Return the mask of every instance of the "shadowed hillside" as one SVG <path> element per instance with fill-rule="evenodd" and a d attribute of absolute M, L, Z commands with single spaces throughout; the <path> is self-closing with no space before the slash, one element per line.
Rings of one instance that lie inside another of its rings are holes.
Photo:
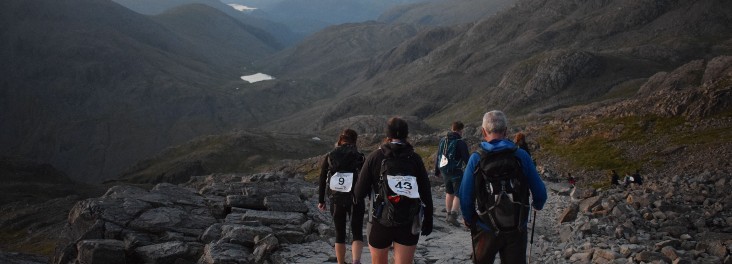
<path fill-rule="evenodd" d="M 245 26 L 208 9 L 192 7 L 152 18 L 138 14 L 109 1 L 68 0 L 62 1 L 21 1 L 11 0 L 0 3 L 2 41 L 0 45 L 1 70 L 4 74 L 0 86 L 0 120 L 4 130 L 0 137 L 0 152 L 51 164 L 76 180 L 99 181 L 113 176 L 143 157 L 151 155 L 170 145 L 178 144 L 201 134 L 218 133 L 257 122 L 245 111 L 248 106 L 242 99 L 253 98 L 240 93 L 235 95 L 236 85 L 246 85 L 238 80 L 246 64 L 275 50 Z M 187 17 L 208 17 L 221 17 L 193 26 L 183 24 Z M 220 40 L 229 39 L 233 42 L 224 43 Z"/>
<path fill-rule="evenodd" d="M 317 131 L 326 123 L 353 115 L 396 113 L 420 116 L 432 124 L 444 123 L 454 119 L 479 118 L 479 114 L 489 109 L 503 109 L 513 114 L 542 112 L 591 101 L 611 93 L 618 94 L 639 89 L 640 82 L 658 72 L 671 69 L 694 59 L 709 58 L 730 52 L 730 21 L 732 17 L 730 3 L 714 1 L 680 2 L 673 1 L 653 2 L 608 1 L 604 2 L 538 1 L 518 1 L 512 8 L 469 25 L 430 29 L 371 59 L 370 68 L 361 70 L 351 83 L 340 86 L 340 90 L 357 91 L 324 103 L 316 110 L 300 115 L 300 120 L 320 120 L 306 123 L 288 122 L 288 124 Z M 310 39 L 302 44 L 327 42 L 327 40 Z"/>

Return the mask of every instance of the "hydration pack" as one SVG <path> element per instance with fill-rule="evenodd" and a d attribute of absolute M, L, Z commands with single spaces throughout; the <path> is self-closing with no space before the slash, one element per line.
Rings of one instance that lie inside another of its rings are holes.
<path fill-rule="evenodd" d="M 524 175 L 519 158 L 515 156 L 516 146 L 515 148 L 492 152 L 487 152 L 482 149 L 478 151 L 480 155 L 480 161 L 475 170 L 474 182 L 478 216 L 482 222 L 486 223 L 496 232 L 508 232 L 521 230 L 523 226 L 523 221 L 527 221 L 529 210 L 529 190 L 527 181 Z"/>
<path fill-rule="evenodd" d="M 422 204 L 420 199 L 416 176 L 415 165 L 411 160 L 411 155 L 400 157 L 387 157 L 382 161 L 378 186 L 378 192 L 376 196 L 373 211 L 373 215 L 380 224 L 388 227 L 405 226 L 412 225 L 421 210 Z"/>
<path fill-rule="evenodd" d="M 329 197 L 332 202 L 339 205 L 349 206 L 353 201 L 352 191 L 359 171 L 364 161 L 364 155 L 356 150 L 355 146 L 348 145 L 344 145 L 336 148 L 328 154 L 328 159 L 329 168 L 327 181 Z"/>

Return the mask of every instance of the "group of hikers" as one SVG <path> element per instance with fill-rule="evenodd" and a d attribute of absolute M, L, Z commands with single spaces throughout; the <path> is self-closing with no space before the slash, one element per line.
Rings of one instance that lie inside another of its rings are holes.
<path fill-rule="evenodd" d="M 346 245 L 346 227 L 349 216 L 352 235 L 351 253 L 354 264 L 360 263 L 364 243 L 363 226 L 364 213 L 368 211 L 367 234 L 372 263 L 388 263 L 389 251 L 393 248 L 394 263 L 413 263 L 416 247 L 420 236 L 428 236 L 433 230 L 433 205 L 430 181 L 424 163 L 408 140 L 409 129 L 406 121 L 396 116 L 388 120 L 386 126 L 386 139 L 380 147 L 366 156 L 358 151 L 357 145 L 358 133 L 351 129 L 346 129 L 340 134 L 335 148 L 323 159 L 319 181 L 319 193 L 318 208 L 324 212 L 329 207 L 335 227 L 335 250 L 338 263 L 345 263 Z M 484 114 L 481 129 L 483 139 L 476 152 L 470 154 L 467 145 L 462 139 L 463 124 L 459 121 L 452 124 L 450 132 L 440 140 L 434 170 L 435 176 L 442 176 L 445 184 L 445 221 L 457 226 L 463 225 L 470 230 L 474 263 L 493 263 L 498 253 L 502 263 L 527 263 L 526 255 L 530 207 L 540 211 L 547 199 L 546 189 L 536 170 L 527 148 L 523 135 L 515 137 L 516 143 L 508 138 L 508 120 L 503 112 L 495 110 Z M 331 203 L 326 206 L 326 195 Z"/>

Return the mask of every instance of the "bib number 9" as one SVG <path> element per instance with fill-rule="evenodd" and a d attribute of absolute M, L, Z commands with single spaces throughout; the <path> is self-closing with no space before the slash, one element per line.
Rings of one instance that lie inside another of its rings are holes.
<path fill-rule="evenodd" d="M 329 186 L 331 190 L 341 192 L 350 192 L 352 188 L 353 178 L 353 173 L 347 172 L 337 172 L 331 176 L 330 182 Z"/>

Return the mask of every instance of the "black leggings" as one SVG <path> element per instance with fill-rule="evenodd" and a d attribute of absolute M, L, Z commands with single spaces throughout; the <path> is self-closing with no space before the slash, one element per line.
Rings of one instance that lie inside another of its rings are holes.
<path fill-rule="evenodd" d="M 346 233 L 346 226 L 347 216 L 350 215 L 351 219 L 351 229 L 353 237 L 353 241 L 363 241 L 363 221 L 365 210 L 365 206 L 363 202 L 357 203 L 359 204 L 346 206 L 331 203 L 331 212 L 335 226 L 336 239 L 334 243 L 345 243 Z"/>

